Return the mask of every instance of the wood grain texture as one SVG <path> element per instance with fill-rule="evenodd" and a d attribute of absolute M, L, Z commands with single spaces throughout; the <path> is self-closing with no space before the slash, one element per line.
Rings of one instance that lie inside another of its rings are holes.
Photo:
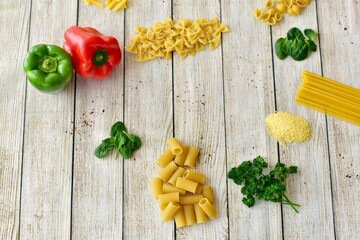
<path fill-rule="evenodd" d="M 217 218 L 204 224 L 195 225 L 178 229 L 176 233 L 176 239 L 228 239 L 227 193 L 226 176 L 225 137 L 224 118 L 223 85 L 221 47 L 220 45 L 215 51 L 211 51 L 208 47 L 203 51 L 197 53 L 194 57 L 190 56 L 182 60 L 174 52 L 174 88 L 175 136 L 185 144 L 198 147 L 200 152 L 195 171 L 206 175 L 206 185 L 211 185 L 216 196 L 215 206 L 218 213 Z M 215 17 L 220 19 L 220 2 L 214 0 L 208 1 L 202 0 L 196 1 L 184 0 L 174 2 L 173 11 L 173 18 L 176 21 L 182 18 L 187 18 L 193 21 L 199 18 L 203 18 L 210 19 Z"/>
<path fill-rule="evenodd" d="M 172 125 L 173 120 L 172 113 L 172 80 L 171 61 L 159 59 L 143 63 L 135 63 L 135 55 L 125 53 L 125 110 L 124 115 L 125 123 L 130 132 L 136 133 L 142 139 L 142 145 L 132 158 L 124 161 L 124 228 L 123 226 L 124 239 L 172 239 L 174 234 L 174 224 L 170 222 L 163 223 L 160 218 L 161 212 L 157 203 L 152 197 L 150 186 L 150 179 L 156 177 L 160 169 L 155 162 L 156 158 L 165 151 L 167 139 L 173 135 Z M 126 44 L 130 44 L 130 38 L 135 36 L 134 29 L 137 26 L 143 26 L 148 28 L 158 21 L 162 21 L 171 16 L 171 1 L 150 1 L 142 0 L 134 2 L 129 1 L 129 11 L 126 12 L 125 26 Z"/>
<path fill-rule="evenodd" d="M 253 18 L 252 12 L 255 7 L 262 7 L 263 1 L 248 2 L 230 1 L 222 1 L 222 21 L 229 24 L 230 30 L 229 34 L 223 37 L 224 80 L 225 86 L 225 106 L 228 170 L 246 160 L 251 160 L 259 155 L 264 156 L 272 167 L 277 161 L 277 155 L 276 142 L 267 135 L 265 125 L 265 118 L 267 114 L 275 110 L 273 86 L 270 28 L 265 24 Z M 281 239 L 282 235 L 280 205 L 259 201 L 250 209 L 241 202 L 243 196 L 240 191 L 240 187 L 231 180 L 228 180 L 230 235 L 230 239 Z"/>
<path fill-rule="evenodd" d="M 358 239 L 360 235 L 360 213 L 358 210 L 360 207 L 360 150 L 359 146 L 360 140 L 360 128 L 350 124 L 328 116 L 331 172 L 333 191 L 333 200 L 335 221 L 336 239 Z M 360 47 L 360 26 L 359 22 L 360 16 L 360 1 L 337 1 L 330 5 L 327 1 L 318 1 L 319 26 L 320 30 L 323 70 L 323 76 L 359 89 L 360 85 L 359 79 L 360 73 L 359 63 Z"/>
<path fill-rule="evenodd" d="M 298 62 L 289 57 L 284 60 L 280 60 L 274 55 L 274 64 L 276 87 L 277 106 L 279 111 L 285 111 L 293 113 L 303 117 L 309 121 L 313 129 L 312 137 L 310 141 L 302 144 L 289 144 L 287 149 L 281 149 L 280 159 L 284 164 L 295 165 L 299 167 L 299 173 L 287 178 L 287 196 L 293 201 L 300 204 L 299 212 L 297 215 L 292 208 L 288 206 L 283 206 L 283 212 L 284 234 L 285 239 L 334 239 L 333 224 L 332 203 L 326 129 L 326 125 L 324 116 L 301 106 L 295 104 L 294 99 L 297 90 L 300 84 L 300 77 L 302 70 L 306 70 L 317 73 L 321 73 L 320 50 L 310 54 L 306 60 Z M 283 20 L 280 24 L 273 27 L 273 45 L 278 38 L 286 36 L 288 30 L 293 27 L 297 27 L 302 31 L 307 28 L 317 30 L 316 6 L 315 1 L 311 1 L 310 5 L 303 10 L 300 16 L 296 17 L 292 17 L 285 15 Z"/>
<path fill-rule="evenodd" d="M 122 235 L 122 227 L 123 165 L 121 157 L 115 160 L 115 150 L 103 159 L 99 159 L 94 156 L 94 149 L 100 144 L 102 140 L 109 137 L 111 126 L 117 121 L 123 121 L 123 59 L 119 66 L 113 70 L 109 78 L 100 81 L 78 77 L 76 83 L 75 141 L 73 199 L 73 220 L 72 235 L 74 239 L 120 239 Z M 122 49 L 124 49 L 124 11 L 115 12 L 93 6 L 87 6 L 81 0 L 80 4 L 78 26 L 91 26 L 104 34 L 116 37 Z"/>
<path fill-rule="evenodd" d="M 71 131 L 73 126 L 72 122 L 74 109 L 74 95 L 73 82 L 59 94 L 45 94 L 35 90 L 29 83 L 27 89 L 23 165 L 20 236 L 23 239 L 68 239 L 70 234 L 71 187 L 72 169 L 72 147 L 73 139 L 71 135 L 66 133 Z M 63 41 L 63 32 L 68 26 L 76 23 L 77 1 L 41 1 L 33 0 L 31 11 L 32 18 L 30 36 L 30 47 L 39 43 L 62 45 Z"/>
<path fill-rule="evenodd" d="M 30 8 L 30 1 L 11 1 L 0 3 L 0 15 L 1 29 L 0 48 L 3 55 L 0 59 L 1 78 L 0 91 L 0 130 L 1 134 L 0 143 L 0 239 L 17 239 L 19 227 L 20 192 L 21 172 L 23 124 L 26 80 L 25 75 L 22 70 L 22 58 L 26 54 L 28 41 L 28 31 Z M 17 14 L 14 14 L 16 10 Z"/>

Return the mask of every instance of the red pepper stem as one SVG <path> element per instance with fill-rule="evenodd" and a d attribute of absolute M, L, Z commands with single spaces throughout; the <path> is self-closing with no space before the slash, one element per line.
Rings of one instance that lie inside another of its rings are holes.
<path fill-rule="evenodd" d="M 58 63 L 56 58 L 51 56 L 45 55 L 39 62 L 38 68 L 45 73 L 51 73 L 56 72 Z"/>
<path fill-rule="evenodd" d="M 108 59 L 108 52 L 107 54 L 106 50 L 102 49 L 97 49 L 99 50 L 96 50 L 93 56 L 93 63 L 94 65 L 99 67 L 105 64 Z"/>

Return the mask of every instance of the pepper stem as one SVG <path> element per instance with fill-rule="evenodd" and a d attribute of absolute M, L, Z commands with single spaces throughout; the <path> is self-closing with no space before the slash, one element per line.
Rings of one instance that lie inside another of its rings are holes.
<path fill-rule="evenodd" d="M 52 73 L 56 71 L 57 69 L 58 63 L 56 58 L 51 56 L 45 55 L 39 62 L 38 68 L 42 71 L 46 73 Z"/>
<path fill-rule="evenodd" d="M 106 51 L 103 49 L 98 49 L 100 50 L 96 50 L 93 56 L 93 63 L 95 66 L 99 66 L 99 67 L 105 64 L 108 59 L 108 55 Z"/>

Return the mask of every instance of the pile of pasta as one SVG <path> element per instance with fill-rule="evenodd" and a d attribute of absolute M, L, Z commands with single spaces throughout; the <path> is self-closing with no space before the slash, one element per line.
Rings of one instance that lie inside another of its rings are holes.
<path fill-rule="evenodd" d="M 118 11 L 123 8 L 126 9 L 127 7 L 127 0 L 106 0 L 105 3 L 107 9 L 110 10 L 117 12 Z M 104 4 L 100 2 L 97 0 L 82 0 L 84 1 L 86 5 L 94 5 L 100 8 L 104 8 Z"/>
<path fill-rule="evenodd" d="M 274 25 L 278 22 L 282 20 L 283 16 L 281 16 L 285 13 L 289 15 L 290 16 L 298 16 L 300 13 L 302 8 L 305 8 L 310 2 L 310 0 L 265 0 L 267 1 L 263 4 L 266 10 L 263 10 L 259 8 L 255 8 L 253 12 L 253 15 L 258 19 L 263 21 L 270 25 Z"/>
<path fill-rule="evenodd" d="M 189 55 L 194 56 L 196 52 L 204 50 L 206 45 L 209 44 L 209 48 L 213 50 L 218 47 L 221 40 L 221 33 L 229 31 L 228 27 L 220 22 L 215 18 L 208 20 L 204 18 L 199 18 L 193 22 L 187 19 L 181 19 L 175 24 L 172 19 L 167 19 L 163 22 L 157 22 L 148 29 L 144 27 L 136 27 L 135 30 L 136 36 L 130 39 L 130 44 L 125 47 L 126 51 L 137 55 L 135 59 L 138 62 L 142 62 L 158 58 L 171 59 L 171 52 L 176 51 L 180 57 L 182 59 Z"/>
<path fill-rule="evenodd" d="M 153 198 L 158 199 L 159 206 L 162 211 L 161 218 L 164 222 L 175 218 L 177 228 L 206 222 L 208 218 L 213 219 L 217 216 L 217 212 L 212 204 L 215 200 L 214 194 L 211 186 L 204 186 L 205 180 L 205 175 L 183 168 L 185 167 L 194 168 L 199 152 L 198 148 L 181 144 L 176 138 L 169 138 L 168 143 L 169 147 L 155 162 L 162 168 L 157 177 L 150 180 Z"/>

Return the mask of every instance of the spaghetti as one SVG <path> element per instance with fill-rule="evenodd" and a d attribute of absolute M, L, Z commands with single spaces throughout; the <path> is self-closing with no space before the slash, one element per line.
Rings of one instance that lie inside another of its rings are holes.
<path fill-rule="evenodd" d="M 351 123 L 360 126 L 360 90 L 321 76 L 315 74 L 304 70 L 301 76 L 302 82 L 296 96 L 295 102 L 300 105 L 302 105 L 337 118 Z"/>

